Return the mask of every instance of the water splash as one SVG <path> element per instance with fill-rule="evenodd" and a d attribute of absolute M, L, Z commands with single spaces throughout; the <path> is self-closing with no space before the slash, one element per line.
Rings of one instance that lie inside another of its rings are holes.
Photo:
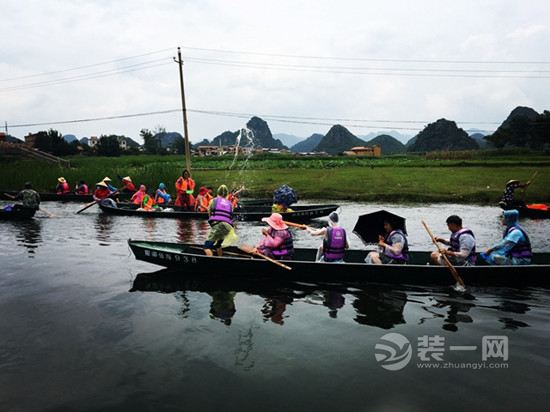
<path fill-rule="evenodd" d="M 254 153 L 254 148 L 257 146 L 255 136 L 253 130 L 249 129 L 245 127 L 240 129 L 236 139 L 234 156 L 231 164 L 226 172 L 226 181 L 228 178 L 229 173 L 233 170 L 236 165 L 238 165 L 238 181 L 231 182 L 233 187 L 244 186 L 245 181 L 245 177 L 248 183 L 252 182 L 251 177 L 247 172 L 248 162 Z M 239 163 L 239 156 L 241 152 L 244 156 L 240 165 Z"/>

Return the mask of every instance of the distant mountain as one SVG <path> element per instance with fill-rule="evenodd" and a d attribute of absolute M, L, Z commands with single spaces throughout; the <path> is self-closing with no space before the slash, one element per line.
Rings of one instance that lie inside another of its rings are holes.
<path fill-rule="evenodd" d="M 524 118 L 528 120 L 532 121 L 538 118 L 539 113 L 529 107 L 519 106 L 512 110 L 512 111 L 507 118 L 501 125 L 499 129 L 503 127 L 509 126 L 513 121 L 514 119 L 519 118 Z"/>
<path fill-rule="evenodd" d="M 154 135 L 154 138 L 160 140 L 160 146 L 164 149 L 172 147 L 179 142 L 183 141 L 183 138 L 181 134 L 177 132 L 162 132 Z M 130 140 L 139 146 L 136 142 L 129 138 L 126 138 L 127 142 Z M 130 143 L 127 144 L 130 146 Z"/>
<path fill-rule="evenodd" d="M 494 148 L 494 145 L 490 142 L 485 139 L 485 135 L 481 133 L 475 133 L 470 135 L 470 137 L 476 141 L 481 149 L 487 149 Z"/>
<path fill-rule="evenodd" d="M 89 147 L 89 139 L 88 137 L 84 137 L 80 139 L 80 143 L 84 145 L 88 145 Z"/>
<path fill-rule="evenodd" d="M 5 139 L 6 139 L 6 142 L 13 143 L 21 144 L 25 142 L 24 141 L 17 138 L 13 136 L 8 134 Z"/>
<path fill-rule="evenodd" d="M 317 151 L 323 151 L 332 154 L 337 154 L 350 149 L 356 146 L 364 146 L 366 142 L 352 134 L 348 129 L 341 125 L 334 125 L 329 131 L 321 140 L 314 150 Z"/>
<path fill-rule="evenodd" d="M 440 119 L 428 125 L 416 136 L 416 141 L 406 149 L 410 152 L 427 152 L 441 150 L 448 150 L 452 151 L 459 150 L 470 150 L 479 149 L 478 143 L 473 139 L 462 129 L 457 127 L 455 122 L 444 119 Z"/>
<path fill-rule="evenodd" d="M 290 148 L 291 151 L 296 153 L 303 152 L 312 152 L 324 137 L 322 134 L 318 134 L 316 133 L 298 143 L 294 145 Z"/>
<path fill-rule="evenodd" d="M 380 146 L 382 155 L 396 154 L 405 152 L 405 145 L 395 138 L 391 136 L 387 135 L 380 135 L 366 142 L 366 146 L 372 146 L 376 145 Z"/>
<path fill-rule="evenodd" d="M 67 135 L 63 135 L 63 139 L 68 143 L 71 143 L 78 140 L 76 136 L 71 134 L 65 134 Z"/>
<path fill-rule="evenodd" d="M 519 106 L 515 108 L 497 130 L 485 139 L 494 144 L 497 148 L 510 147 L 527 147 L 531 149 L 538 150 L 550 147 L 550 112 L 545 110 L 542 114 L 537 113 L 533 108 Z"/>
<path fill-rule="evenodd" d="M 417 140 L 418 135 L 417 135 L 413 137 L 405 143 L 405 146 L 408 152 L 408 148 L 414 144 Z"/>
<path fill-rule="evenodd" d="M 387 135 L 392 137 L 398 140 L 402 143 L 404 144 L 411 139 L 411 135 L 401 133 L 397 131 L 393 130 L 382 130 L 375 132 L 371 132 L 365 135 L 358 135 L 357 137 L 362 139 L 363 140 L 367 141 L 371 140 L 376 137 L 382 135 Z"/>
<path fill-rule="evenodd" d="M 199 144 L 220 145 L 235 145 L 238 137 L 240 136 L 240 146 L 250 146 L 266 148 L 284 149 L 288 148 L 279 139 L 275 139 L 272 134 L 267 123 L 258 117 L 252 117 L 247 123 L 245 128 L 234 132 L 226 131 L 216 137 L 210 142 L 205 139 Z"/>
<path fill-rule="evenodd" d="M 131 138 L 129 137 L 125 137 L 125 139 L 129 148 L 138 148 L 142 146 L 137 142 Z"/>
<path fill-rule="evenodd" d="M 276 139 L 280 140 L 285 146 L 290 147 L 304 140 L 304 138 L 289 134 L 281 133 L 275 133 L 277 134 L 273 134 L 273 138 Z"/>
<path fill-rule="evenodd" d="M 490 131 L 474 128 L 470 128 L 465 130 L 468 134 L 469 136 L 473 136 L 475 134 L 480 134 L 484 136 L 491 134 L 491 132 Z"/>

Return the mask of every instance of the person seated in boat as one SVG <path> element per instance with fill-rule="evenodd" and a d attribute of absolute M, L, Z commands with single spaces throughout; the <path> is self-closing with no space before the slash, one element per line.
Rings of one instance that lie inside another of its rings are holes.
<path fill-rule="evenodd" d="M 111 184 L 112 180 L 107 176 L 103 179 L 103 182 L 105 182 L 110 191 L 113 193 L 118 191 L 118 189 Z"/>
<path fill-rule="evenodd" d="M 462 227 L 462 219 L 456 215 L 451 215 L 446 220 L 447 226 L 451 233 L 450 240 L 435 236 L 436 241 L 449 246 L 444 252 L 451 264 L 455 266 L 473 266 L 476 262 L 476 241 L 473 233 L 470 229 Z M 444 259 L 438 251 L 431 252 L 431 260 L 433 264 L 440 265 L 445 265 Z"/>
<path fill-rule="evenodd" d="M 127 193 L 132 194 L 136 192 L 136 188 L 129 175 L 121 179 L 122 185 L 122 186 L 120 190 L 121 193 Z"/>
<path fill-rule="evenodd" d="M 169 193 L 167 193 L 165 184 L 160 182 L 159 186 L 155 192 L 155 195 L 154 200 L 156 204 L 162 207 L 168 205 L 171 201 L 171 197 Z"/>
<path fill-rule="evenodd" d="M 89 194 L 89 190 L 88 186 L 85 182 L 84 180 L 80 180 L 78 184 L 76 185 L 75 190 L 75 194 L 80 195 L 87 195 Z"/>
<path fill-rule="evenodd" d="M 239 201 L 239 193 L 244 190 L 244 186 L 242 186 L 238 189 L 234 189 L 230 192 L 228 196 L 228 200 L 230 200 L 234 209 L 237 208 Z"/>
<path fill-rule="evenodd" d="M 199 188 L 198 194 L 195 201 L 195 211 L 205 213 L 203 212 L 208 212 L 209 205 L 212 198 L 207 187 L 203 186 Z"/>
<path fill-rule="evenodd" d="M 525 202 L 521 200 L 515 199 L 515 195 L 514 193 L 516 189 L 521 188 L 523 189 L 529 186 L 531 182 L 522 183 L 518 180 L 511 180 L 506 183 L 505 189 L 503 195 L 499 204 L 503 209 L 514 209 L 521 208 L 525 206 Z"/>
<path fill-rule="evenodd" d="M 195 203 L 195 199 L 193 195 L 195 187 L 195 181 L 191 177 L 189 171 L 185 169 L 182 174 L 177 180 L 175 184 L 177 195 L 175 203 L 175 206 L 181 207 L 190 210 L 194 210 Z"/>
<path fill-rule="evenodd" d="M 531 263 L 532 253 L 530 240 L 526 232 L 518 223 L 519 213 L 516 209 L 503 211 L 502 220 L 502 225 L 506 227 L 504 231 L 502 240 L 486 250 L 485 252 L 480 254 L 480 257 L 484 259 L 489 265 L 526 265 Z"/>
<path fill-rule="evenodd" d="M 143 201 L 143 199 L 146 194 L 146 186 L 144 185 L 140 185 L 139 190 L 133 194 L 131 198 L 131 202 L 136 205 L 141 205 Z"/>
<path fill-rule="evenodd" d="M 272 206 L 272 213 L 288 213 L 293 212 L 293 209 L 292 209 L 287 205 L 283 203 L 274 203 Z"/>
<path fill-rule="evenodd" d="M 262 221 L 268 224 L 268 227 L 262 229 L 262 239 L 256 247 L 257 252 L 277 260 L 291 260 L 294 254 L 293 239 L 292 235 L 287 225 L 283 221 L 282 215 L 278 213 L 272 213 L 270 217 L 262 218 Z"/>
<path fill-rule="evenodd" d="M 315 260 L 319 262 L 343 263 L 345 251 L 349 246 L 347 239 L 346 232 L 339 224 L 339 216 L 336 212 L 332 212 L 329 216 L 329 228 L 314 229 L 307 226 L 307 231 L 313 236 L 324 236 L 323 241 L 323 245 L 319 247 L 318 252 Z"/>
<path fill-rule="evenodd" d="M 58 195 L 62 195 L 70 193 L 70 187 L 68 183 L 64 177 L 60 177 L 57 179 L 58 183 L 55 189 L 56 194 Z"/>
<path fill-rule="evenodd" d="M 93 195 L 93 199 L 97 202 L 98 202 L 109 197 L 113 192 L 112 192 L 104 181 L 103 181 L 96 183 L 95 189 Z"/>
<path fill-rule="evenodd" d="M 230 202 L 226 198 L 228 194 L 227 186 L 221 184 L 217 191 L 217 196 L 210 202 L 208 210 L 209 216 L 208 221 L 211 227 L 206 241 L 204 245 L 204 251 L 206 255 L 211 256 L 216 252 L 218 256 L 222 256 L 222 244 L 226 237 L 230 235 L 234 229 L 233 214 L 233 209 Z"/>
<path fill-rule="evenodd" d="M 32 185 L 31 182 L 26 182 L 23 190 L 18 193 L 15 197 L 15 200 L 21 200 L 23 205 L 14 205 L 27 209 L 38 210 L 41 202 L 40 195 L 36 191 L 32 189 Z"/>
<path fill-rule="evenodd" d="M 365 262 L 371 264 L 406 264 L 408 261 L 408 243 L 407 238 L 401 229 L 395 229 L 396 225 L 394 222 L 386 221 L 384 223 L 385 236 L 379 236 L 379 240 L 378 244 L 380 251 L 378 252 L 373 251 L 368 254 Z"/>
<path fill-rule="evenodd" d="M 141 192 L 141 187 L 145 188 L 144 191 L 141 202 L 139 206 L 141 206 L 136 210 L 141 211 L 153 211 L 158 209 L 158 205 L 156 205 L 154 200 L 152 196 L 148 194 L 144 185 L 140 185 L 140 190 Z"/>

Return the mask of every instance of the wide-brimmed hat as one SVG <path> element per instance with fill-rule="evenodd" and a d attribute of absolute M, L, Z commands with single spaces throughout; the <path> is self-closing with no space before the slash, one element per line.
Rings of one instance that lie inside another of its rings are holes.
<path fill-rule="evenodd" d="M 262 218 L 262 221 L 265 222 L 271 227 L 276 230 L 283 230 L 288 228 L 288 227 L 283 221 L 282 215 L 278 213 L 272 213 L 270 217 L 264 218 Z"/>
<path fill-rule="evenodd" d="M 102 180 L 105 182 L 111 182 L 111 179 L 107 176 Z"/>
<path fill-rule="evenodd" d="M 96 183 L 96 186 L 99 186 L 107 188 L 108 187 L 106 183 L 103 181 Z"/>
<path fill-rule="evenodd" d="M 512 179 L 514 180 L 510 180 L 505 184 L 508 185 L 509 185 L 513 183 L 519 183 L 519 180 L 516 180 Z"/>
<path fill-rule="evenodd" d="M 219 196 L 226 197 L 228 194 L 228 190 L 227 186 L 222 184 L 223 185 L 220 185 L 217 191 L 217 195 Z"/>
<path fill-rule="evenodd" d="M 58 182 L 62 183 L 66 183 L 66 179 L 64 177 L 60 177 L 56 180 L 58 180 Z"/>
<path fill-rule="evenodd" d="M 132 182 L 131 178 L 129 176 L 125 176 L 127 177 L 122 178 L 122 181 L 125 181 Z"/>

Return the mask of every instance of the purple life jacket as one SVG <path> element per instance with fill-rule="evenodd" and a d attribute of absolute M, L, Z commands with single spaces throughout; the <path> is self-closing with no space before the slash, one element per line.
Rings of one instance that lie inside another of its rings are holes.
<path fill-rule="evenodd" d="M 475 237 L 473 233 L 470 229 L 466 228 L 462 228 L 456 232 L 451 234 L 450 241 L 450 250 L 456 252 L 460 252 L 460 237 L 464 234 L 470 234 L 475 240 Z M 470 263 L 471 265 L 475 265 L 477 258 L 475 244 L 472 250 L 471 250 L 469 255 L 466 257 L 466 261 Z"/>
<path fill-rule="evenodd" d="M 285 257 L 294 254 L 293 241 L 292 235 L 288 229 L 280 230 L 275 230 L 271 227 L 270 230 L 269 235 L 274 238 L 276 237 L 280 237 L 284 239 L 283 243 L 279 247 L 275 249 L 270 249 L 274 257 Z"/>
<path fill-rule="evenodd" d="M 343 228 L 339 227 L 329 227 L 327 230 L 327 238 L 324 239 L 323 244 L 323 251 L 324 259 L 328 261 L 333 261 L 342 260 L 344 256 L 345 252 L 346 242 L 346 232 Z"/>
<path fill-rule="evenodd" d="M 532 258 L 532 254 L 531 245 L 529 238 L 524 230 L 519 226 L 512 226 L 506 230 L 505 237 L 510 233 L 515 230 L 519 230 L 524 236 L 524 240 L 517 243 L 508 253 L 510 257 L 517 258 Z"/>
<path fill-rule="evenodd" d="M 230 201 L 222 197 L 219 196 L 214 199 L 214 201 L 212 213 L 209 219 L 209 223 L 220 222 L 225 222 L 233 226 L 232 206 Z"/>
<path fill-rule="evenodd" d="M 386 235 L 384 242 L 390 246 L 394 245 L 391 239 L 393 235 L 397 233 L 401 235 L 404 240 L 404 244 L 401 251 L 399 255 L 395 255 L 390 251 L 384 251 L 384 254 L 390 258 L 396 261 L 407 262 L 409 258 L 408 255 L 408 242 L 406 237 L 402 231 L 398 229 L 393 231 Z"/>

